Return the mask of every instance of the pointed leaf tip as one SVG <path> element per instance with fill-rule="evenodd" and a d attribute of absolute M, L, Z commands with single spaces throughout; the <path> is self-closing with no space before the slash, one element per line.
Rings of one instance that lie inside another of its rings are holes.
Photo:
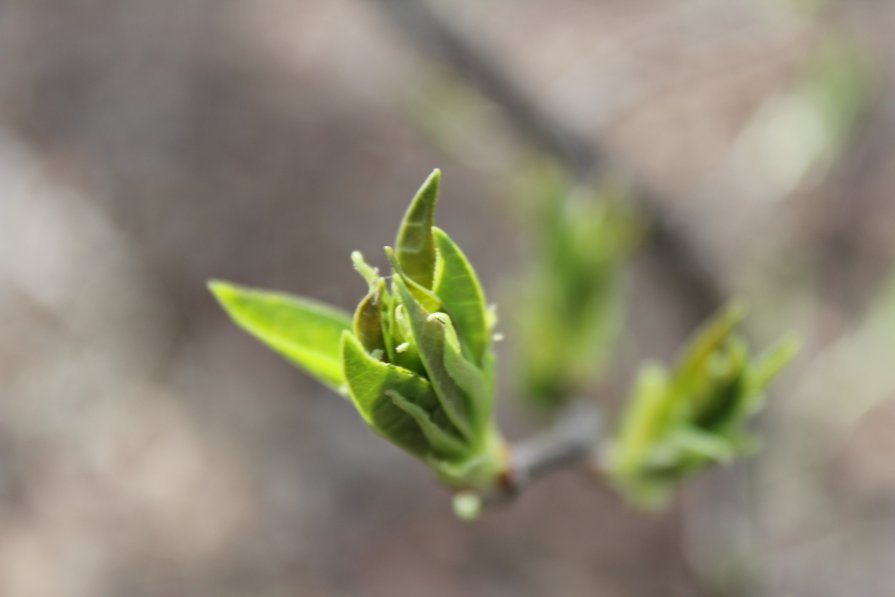
<path fill-rule="evenodd" d="M 209 291 L 217 300 L 222 301 L 227 297 L 228 291 L 233 287 L 228 283 L 219 279 L 210 279 L 206 282 L 206 286 Z"/>
<path fill-rule="evenodd" d="M 284 293 L 237 285 L 219 280 L 209 280 L 208 288 L 234 322 L 245 331 L 276 351 L 326 385 L 338 391 L 343 382 L 340 358 L 340 345 L 342 331 L 351 329 L 351 319 L 348 313 L 313 300 Z"/>
<path fill-rule="evenodd" d="M 435 205 L 438 197 L 440 182 L 440 170 L 435 169 L 420 187 L 404 216 L 396 238 L 395 251 L 398 260 L 408 277 L 427 289 L 432 287 L 436 258 L 435 242 L 432 231 Z"/>

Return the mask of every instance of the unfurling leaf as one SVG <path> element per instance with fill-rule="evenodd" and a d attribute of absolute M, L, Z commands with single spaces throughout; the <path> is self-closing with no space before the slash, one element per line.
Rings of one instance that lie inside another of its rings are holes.
<path fill-rule="evenodd" d="M 689 343 L 686 351 L 679 361 L 674 382 L 680 390 L 687 391 L 695 384 L 699 382 L 710 361 L 717 353 L 720 346 L 729 339 L 737 326 L 743 319 L 746 311 L 742 305 L 735 303 L 724 309 L 701 328 Z"/>
<path fill-rule="evenodd" d="M 661 505 L 676 485 L 685 477 L 713 463 L 725 463 L 752 450 L 755 443 L 748 434 L 747 423 L 760 405 L 764 388 L 795 353 L 795 343 L 784 341 L 757 359 L 752 359 L 747 345 L 735 332 L 744 310 L 735 305 L 724 310 L 702 327 L 695 335 L 672 372 L 655 365 L 643 368 L 609 453 L 607 471 L 617 486 L 635 502 L 648 506 Z"/>
<path fill-rule="evenodd" d="M 386 246 L 386 254 L 391 270 L 391 282 L 366 262 L 359 252 L 352 253 L 352 263 L 367 283 L 367 293 L 358 304 L 353 317 L 305 299 L 216 282 L 209 286 L 236 322 L 330 386 L 347 393 L 362 419 L 374 432 L 428 464 L 445 484 L 465 490 L 479 491 L 493 486 L 506 467 L 507 453 L 492 418 L 493 367 L 494 357 L 490 347 L 490 326 L 482 290 L 470 262 L 447 234 L 433 227 L 440 174 L 436 169 L 416 194 L 398 230 L 395 252 Z"/>
<path fill-rule="evenodd" d="M 514 348 L 520 356 L 520 394 L 542 410 L 552 412 L 563 406 L 573 396 L 587 392 L 611 361 L 623 319 L 622 283 L 623 266 L 642 235 L 642 225 L 619 191 L 606 185 L 598 189 L 574 188 L 560 177 L 535 169 L 536 174 L 528 181 L 526 192 L 535 194 L 532 218 L 534 223 L 535 263 L 529 275 L 520 285 L 510 311 L 518 327 Z"/>

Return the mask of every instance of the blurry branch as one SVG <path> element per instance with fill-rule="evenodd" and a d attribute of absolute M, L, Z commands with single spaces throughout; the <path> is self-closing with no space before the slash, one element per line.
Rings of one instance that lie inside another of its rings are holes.
<path fill-rule="evenodd" d="M 721 307 L 725 293 L 721 279 L 706 262 L 702 252 L 693 243 L 683 223 L 664 207 L 670 202 L 647 183 L 636 176 L 626 164 L 618 163 L 605 148 L 591 141 L 547 111 L 510 79 L 492 57 L 476 45 L 425 0 L 374 0 L 393 21 L 425 52 L 435 59 L 448 65 L 472 86 L 502 108 L 511 123 L 525 138 L 558 161 L 583 184 L 594 178 L 607 177 L 622 183 L 652 229 L 648 247 L 650 256 L 672 274 L 670 278 L 681 302 L 696 323 Z"/>
<path fill-rule="evenodd" d="M 829 297 L 830 305 L 826 312 L 837 318 L 824 323 L 835 328 L 826 332 L 830 337 L 824 340 L 833 340 L 845 333 L 873 308 L 874 294 L 885 277 L 885 272 L 892 259 L 891 249 L 887 249 L 882 235 L 873 233 L 880 214 L 885 214 L 887 196 L 874 190 L 880 176 L 891 163 L 892 140 L 895 136 L 895 128 L 883 113 L 887 107 L 884 102 L 876 102 L 864 117 L 860 133 L 829 174 L 819 193 L 812 197 L 815 206 L 821 203 L 822 209 L 815 208 L 817 221 L 809 231 L 809 240 L 816 248 L 816 259 L 821 266 L 819 270 L 822 296 Z"/>
<path fill-rule="evenodd" d="M 526 138 L 562 163 L 578 178 L 586 178 L 596 169 L 600 168 L 599 159 L 589 141 L 545 111 L 522 91 L 504 72 L 491 56 L 471 42 L 462 32 L 424 1 L 416 0 L 375 0 L 393 20 L 423 51 L 452 68 L 471 85 L 502 108 L 511 122 Z"/>

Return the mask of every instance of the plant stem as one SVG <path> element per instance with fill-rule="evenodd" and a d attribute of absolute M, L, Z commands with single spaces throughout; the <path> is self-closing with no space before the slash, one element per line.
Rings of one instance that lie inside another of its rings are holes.
<path fill-rule="evenodd" d="M 575 401 L 564 411 L 555 425 L 546 431 L 533 437 L 511 445 L 508 468 L 502 477 L 498 488 L 494 493 L 484 497 L 487 504 L 504 502 L 516 496 L 535 479 L 557 470 L 569 467 L 589 464 L 596 455 L 596 449 L 601 437 L 601 417 L 598 409 L 594 404 L 584 401 Z"/>

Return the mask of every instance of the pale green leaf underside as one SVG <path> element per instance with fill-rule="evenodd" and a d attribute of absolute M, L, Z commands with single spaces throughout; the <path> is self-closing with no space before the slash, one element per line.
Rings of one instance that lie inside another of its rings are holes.
<path fill-rule="evenodd" d="M 326 385 L 338 391 L 344 382 L 340 358 L 340 347 L 342 332 L 351 329 L 352 322 L 349 314 L 312 300 L 284 293 L 243 286 L 221 281 L 210 281 L 208 287 L 236 324 Z"/>

